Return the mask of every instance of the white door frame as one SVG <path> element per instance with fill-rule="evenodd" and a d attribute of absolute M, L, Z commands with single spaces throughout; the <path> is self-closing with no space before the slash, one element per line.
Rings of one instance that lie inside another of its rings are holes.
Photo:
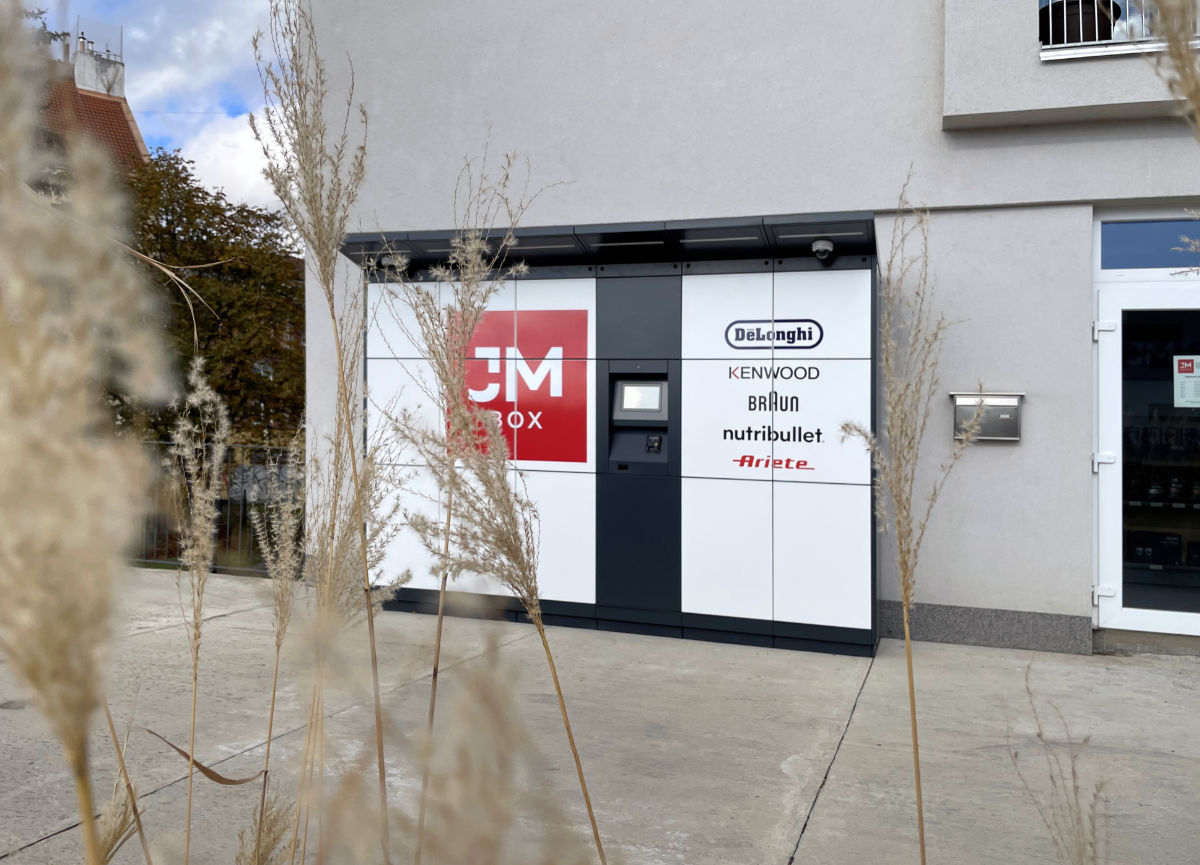
<path fill-rule="evenodd" d="M 1098 473 L 1097 536 L 1098 541 L 1097 606 L 1098 627 L 1200 636 L 1200 613 L 1190 613 L 1129 608 L 1123 606 L 1124 525 L 1123 488 L 1122 334 L 1122 311 L 1130 310 L 1200 309 L 1200 280 L 1195 275 L 1152 271 L 1105 273 L 1106 278 L 1097 282 L 1097 460 L 1095 464 Z"/>

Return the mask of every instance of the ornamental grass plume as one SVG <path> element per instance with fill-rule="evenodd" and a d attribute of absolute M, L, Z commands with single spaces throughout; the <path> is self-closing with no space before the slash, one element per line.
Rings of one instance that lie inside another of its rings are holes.
<path fill-rule="evenodd" d="M 1151 20 L 1154 35 L 1163 40 L 1165 50 L 1148 54 L 1160 78 L 1166 85 L 1182 114 L 1191 126 L 1194 135 L 1200 140 L 1200 60 L 1193 45 L 1196 29 L 1196 8 L 1194 0 L 1156 0 L 1156 14 Z"/>
<path fill-rule="evenodd" d="M 226 452 L 230 434 L 230 421 L 224 402 L 208 383 L 203 372 L 203 359 L 195 357 L 188 372 L 189 389 L 172 430 L 167 468 L 172 477 L 180 523 L 180 575 L 177 582 L 180 594 L 180 605 L 188 639 L 192 666 L 192 695 L 188 755 L 189 759 L 184 860 L 186 865 L 190 856 L 192 798 L 195 769 L 195 735 L 204 596 L 213 561 L 218 510 L 217 502 L 222 496 Z M 186 582 L 188 603 L 183 597 Z"/>
<path fill-rule="evenodd" d="M 437 435 L 423 439 L 409 432 L 421 460 L 449 484 L 456 503 L 456 520 L 446 528 L 449 554 L 442 556 L 438 525 L 427 518 L 415 517 L 413 527 L 440 567 L 450 574 L 473 573 L 490 578 L 501 584 L 520 601 L 539 634 L 553 682 L 599 858 L 602 864 L 606 859 L 542 616 L 537 578 L 541 522 L 536 507 L 508 458 L 506 443 L 494 415 L 468 400 L 451 405 L 447 422 L 448 429 L 471 430 L 472 448 L 447 449 Z"/>
<path fill-rule="evenodd" d="M 311 7 L 307 0 L 269 0 L 269 33 L 256 33 L 252 46 L 264 95 L 264 107 L 251 118 L 251 126 L 266 158 L 265 176 L 282 204 L 284 215 L 306 248 L 306 268 L 325 300 L 334 342 L 336 374 L 336 430 L 330 446 L 345 455 L 331 458 L 348 473 L 350 500 L 343 503 L 341 488 L 332 489 L 330 523 L 335 529 L 343 524 L 343 504 L 354 508 L 349 519 L 359 528 L 357 568 L 360 601 L 365 613 L 373 685 L 380 844 L 384 861 L 390 863 L 384 730 L 374 620 L 376 599 L 372 587 L 367 530 L 370 514 L 365 508 L 371 499 L 361 472 L 367 456 L 361 453 L 360 375 L 363 310 L 361 293 L 344 304 L 338 295 L 340 247 L 365 174 L 367 114 L 354 100 L 353 74 L 344 102 L 345 112 L 331 129 L 326 118 L 339 116 L 337 110 L 326 111 L 328 88 L 326 67 L 319 50 Z M 352 134 L 353 116 L 357 115 L 361 134 Z M 339 546 L 330 542 L 326 552 L 332 558 Z"/>
<path fill-rule="evenodd" d="M 267 798 L 282 645 L 291 619 L 297 590 L 303 575 L 304 558 L 303 553 L 304 469 L 303 430 L 292 436 L 284 456 L 269 466 L 267 500 L 262 510 L 251 512 L 253 528 L 272 585 L 273 605 L 274 658 L 263 770 L 263 781 L 249 858 L 244 860 L 248 865 L 262 865 L 271 861 L 271 853 L 280 842 L 275 835 L 283 810 L 278 802 Z M 287 809 L 285 823 L 291 824 L 291 811 Z M 238 842 L 246 846 L 240 833 Z M 244 861 L 239 850 L 239 865 Z"/>
<path fill-rule="evenodd" d="M 126 764 L 125 755 L 130 729 L 127 725 L 125 737 L 123 741 L 118 738 L 109 706 L 106 699 L 103 707 L 107 724 L 118 762 L 119 772 L 118 780 L 123 783 L 124 791 L 133 825 L 141 844 L 147 865 L 153 865 L 152 859 L 137 802 L 137 795 Z M 101 829 L 101 838 L 105 834 Z M 130 726 L 133 721 L 131 715 Z"/>
<path fill-rule="evenodd" d="M 529 196 L 529 170 L 526 162 L 525 181 L 518 193 L 513 176 L 519 160 L 514 153 L 505 153 L 498 175 L 491 176 L 487 148 L 477 164 L 467 159 L 456 183 L 453 207 L 456 231 L 447 260 L 429 269 L 430 282 L 405 278 L 407 263 L 400 253 L 391 251 L 394 264 L 382 298 L 383 314 L 390 314 L 413 345 L 418 346 L 431 371 L 430 379 L 418 378 L 417 383 L 447 422 L 446 428 L 434 430 L 409 423 L 395 424 L 403 442 L 409 432 L 423 439 L 440 440 L 442 448 L 459 449 L 473 438 L 473 430 L 454 426 L 463 416 L 451 409 L 468 400 L 467 363 L 469 345 L 488 304 L 506 281 L 527 270 L 522 263 L 510 264 L 509 253 L 516 244 L 515 228 L 537 194 Z M 441 568 L 426 735 L 433 737 L 448 571 Z M 454 483 L 435 474 L 434 480 L 443 498 L 444 525 L 441 531 L 441 561 L 447 559 L 450 527 L 454 516 Z M 415 862 L 420 863 L 429 770 L 425 767 L 420 797 Z M 438 464 L 442 470 L 456 474 L 459 469 L 454 460 Z M 414 324 L 407 324 L 404 309 L 411 313 Z"/>
<path fill-rule="evenodd" d="M 532 745 L 519 715 L 515 670 L 501 663 L 494 637 L 483 659 L 462 671 L 462 686 L 427 757 L 431 775 L 425 854 L 433 865 L 500 865 L 507 862 L 546 865 L 582 865 L 589 860 L 589 850 L 576 834 L 565 832 L 566 821 L 554 800 L 524 785 L 537 770 L 532 761 Z M 518 818 L 526 815 L 549 832 L 536 844 L 530 833 L 516 830 Z"/>
<path fill-rule="evenodd" d="M 1061 737 L 1052 738 L 1037 705 L 1031 683 L 1032 665 L 1027 665 L 1025 672 L 1025 689 L 1035 727 L 1035 736 L 1043 771 L 1043 781 L 1031 780 L 1033 776 L 1022 769 L 1020 750 L 1014 747 L 1011 729 L 1008 740 L 1009 756 L 1024 789 L 1034 804 L 1051 840 L 1057 861 L 1062 865 L 1100 865 L 1109 861 L 1108 804 L 1104 796 L 1104 780 L 1094 782 L 1089 793 L 1082 780 L 1082 756 L 1090 740 L 1090 735 L 1075 740 L 1061 710 L 1053 702 L 1049 705 L 1062 730 Z"/>
<path fill-rule="evenodd" d="M 268 575 L 272 582 L 274 639 L 277 654 L 282 646 L 291 618 L 297 590 L 303 577 L 304 567 L 303 543 L 304 489 L 304 440 L 302 429 L 292 437 L 284 454 L 276 461 L 269 463 L 265 502 L 261 510 L 253 510 L 250 515 L 255 536 Z"/>
<path fill-rule="evenodd" d="M 103 388 L 110 383 L 140 399 L 160 400 L 166 393 L 164 354 L 152 323 L 157 319 L 148 293 L 113 241 L 124 212 L 105 161 L 97 151 L 69 138 L 61 154 L 36 149 L 39 108 L 48 65 L 29 45 L 17 4 L 4 0 L 0 4 L 0 463 L 0 512 L 5 523 L 0 542 L 0 650 L 57 737 L 74 783 L 87 863 L 99 865 L 104 857 L 95 815 L 89 767 L 88 725 L 101 703 L 115 581 L 141 511 L 151 464 L 136 442 L 117 440 L 102 401 Z M 55 205 L 31 189 L 55 167 L 69 179 Z"/>
<path fill-rule="evenodd" d="M 868 448 L 873 460 L 876 511 L 880 529 L 893 533 L 899 570 L 913 754 L 916 803 L 921 864 L 926 863 L 926 852 L 910 627 L 910 618 L 920 551 L 930 516 L 951 470 L 977 435 L 982 411 L 982 400 L 973 418 L 959 430 L 952 453 L 939 467 L 928 489 L 916 489 L 921 453 L 933 401 L 940 397 L 938 369 L 944 336 L 951 323 L 933 305 L 934 286 L 928 268 L 928 213 L 914 209 L 907 199 L 908 180 L 900 194 L 888 255 L 880 275 L 880 362 L 885 414 L 883 438 L 877 438 L 869 429 L 851 421 L 841 425 L 842 437 L 859 437 Z"/>
<path fill-rule="evenodd" d="M 1194 137 L 1200 142 L 1200 60 L 1194 47 L 1197 11 L 1194 0 L 1159 0 L 1156 4 L 1157 13 L 1151 20 L 1154 35 L 1163 41 L 1166 50 L 1148 53 L 1158 76 L 1166 85 L 1180 113 L 1189 123 Z M 1174 250 L 1193 253 L 1200 252 L 1200 237 L 1180 236 L 1181 245 Z M 1195 211 L 1188 211 L 1193 219 L 1200 218 Z"/>
<path fill-rule="evenodd" d="M 349 452 L 327 440 L 306 456 L 306 483 L 304 549 L 304 580 L 311 594 L 313 614 L 306 640 L 312 655 L 312 685 L 299 782 L 299 795 L 289 838 L 289 856 L 304 859 L 309 826 L 315 813 L 320 832 L 333 830 L 320 814 L 326 803 L 324 788 L 326 769 L 325 699 L 327 686 L 356 678 L 358 670 L 346 666 L 338 638 L 348 629 L 374 619 L 385 597 L 408 578 L 406 573 L 389 580 L 382 567 L 387 548 L 400 528 L 400 500 L 397 492 L 404 478 L 393 441 L 377 435 L 367 442 L 356 486 L 349 481 Z M 363 604 L 362 571 L 365 562 L 372 588 Z M 369 810 L 382 822 L 377 795 Z M 376 749 L 381 748 L 384 726 L 380 726 Z M 372 683 L 377 684 L 377 668 L 372 668 Z M 317 836 L 316 845 L 326 844 L 323 836 Z M 385 725 L 386 719 L 380 710 L 379 723 Z"/>
<path fill-rule="evenodd" d="M 120 779 L 118 778 L 107 801 L 101 808 L 98 820 L 98 833 L 103 862 L 111 862 L 126 842 L 137 833 L 130 799 L 120 785 Z"/>
<path fill-rule="evenodd" d="M 253 830 L 240 830 L 238 837 L 238 848 L 235 858 L 235 865 L 283 865 L 288 861 L 288 842 L 294 819 L 295 805 L 282 799 L 275 791 L 262 798 L 252 817 Z"/>

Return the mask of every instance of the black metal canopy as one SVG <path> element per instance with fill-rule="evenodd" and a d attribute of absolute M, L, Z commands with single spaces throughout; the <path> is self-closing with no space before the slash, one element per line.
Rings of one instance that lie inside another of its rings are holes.
<path fill-rule="evenodd" d="M 823 239 L 833 242 L 835 256 L 875 254 L 874 215 L 868 212 L 833 213 L 729 218 L 644 223 L 625 223 L 566 226 L 520 227 L 515 233 L 519 241 L 511 256 L 514 261 L 523 261 L 532 267 L 680 261 L 716 261 L 729 259 L 814 257 L 812 242 Z M 398 254 L 408 258 L 408 271 L 415 274 L 445 259 L 449 252 L 454 230 L 432 231 L 357 233 L 346 235 L 341 251 L 367 270 L 381 270 L 395 265 L 388 257 Z"/>

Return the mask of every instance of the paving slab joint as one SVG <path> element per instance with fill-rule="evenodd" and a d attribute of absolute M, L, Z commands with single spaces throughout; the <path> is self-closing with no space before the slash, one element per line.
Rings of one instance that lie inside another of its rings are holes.
<path fill-rule="evenodd" d="M 875 662 L 875 655 L 872 655 L 859 687 L 834 751 L 827 765 L 819 786 L 809 806 L 796 843 L 786 865 L 794 865 L 795 859 L 807 828 L 823 791 L 827 783 L 833 766 L 837 758 L 855 714 L 860 699 Z"/>

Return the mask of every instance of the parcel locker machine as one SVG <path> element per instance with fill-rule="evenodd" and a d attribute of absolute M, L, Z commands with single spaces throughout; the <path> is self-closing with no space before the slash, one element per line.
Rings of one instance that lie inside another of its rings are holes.
<path fill-rule="evenodd" d="M 535 230 L 535 243 L 519 249 L 533 267 L 493 303 L 471 349 L 482 380 L 471 386 L 509 427 L 508 444 L 542 516 L 542 610 L 547 623 L 773 646 L 871 655 L 876 641 L 874 511 L 869 457 L 838 441 L 836 430 L 848 418 L 874 426 L 875 259 L 871 219 L 866 215 L 754 218 L 701 227 L 608 226 L 601 232 Z M 451 593 L 447 609 L 523 620 L 520 602 L 476 581 Z M 438 583 L 413 569 L 415 577 L 387 607 L 436 612 Z M 368 338 L 367 383 L 384 386 L 404 358 L 386 352 L 399 341 Z M 441 234 L 418 233 L 402 238 L 415 263 L 434 264 L 446 244 Z M 811 237 L 838 236 L 834 255 L 817 258 Z M 411 566 L 411 552 L 396 550 L 395 565 Z M 360 256 L 371 273 L 371 244 L 364 240 Z M 739 256 L 724 244 L 733 239 L 748 241 Z M 711 234 L 711 259 L 695 258 Z M 453 595 L 476 595 L 460 607 Z M 756 243 L 778 255 L 748 249 Z"/>

